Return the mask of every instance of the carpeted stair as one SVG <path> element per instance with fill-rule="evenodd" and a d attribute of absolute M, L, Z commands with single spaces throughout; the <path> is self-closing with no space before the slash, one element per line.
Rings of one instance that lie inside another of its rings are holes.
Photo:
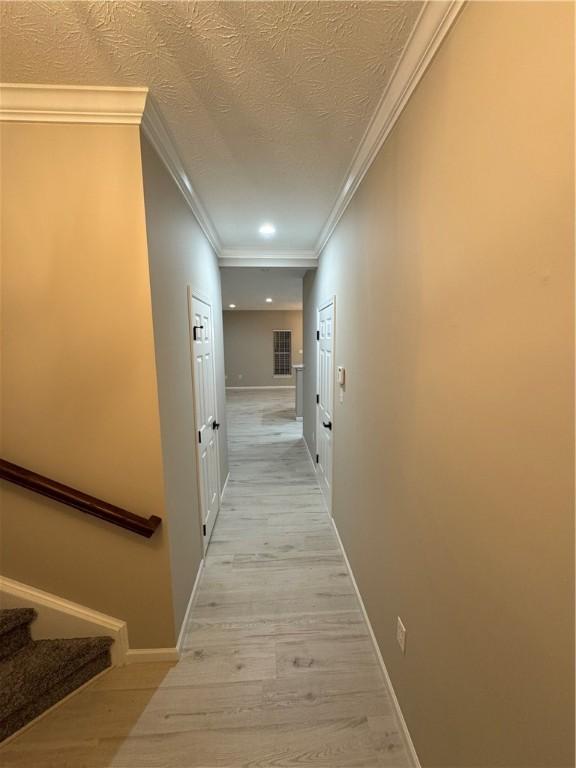
<path fill-rule="evenodd" d="M 0 610 L 0 742 L 9 736 L 106 668 L 110 666 L 110 648 L 113 642 L 112 638 L 106 637 L 36 640 L 31 640 L 30 625 L 36 616 L 36 610 L 28 608 Z"/>

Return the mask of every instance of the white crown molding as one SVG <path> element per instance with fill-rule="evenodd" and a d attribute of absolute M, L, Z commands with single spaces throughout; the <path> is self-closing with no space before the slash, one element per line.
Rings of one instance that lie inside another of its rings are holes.
<path fill-rule="evenodd" d="M 220 254 L 219 263 L 220 267 L 284 267 L 313 268 L 317 266 L 318 260 L 316 252 L 309 250 L 273 250 L 261 251 L 257 249 L 223 249 Z"/>
<path fill-rule="evenodd" d="M 253 312 L 252 311 L 273 313 L 278 312 L 287 312 L 302 311 L 303 308 L 302 303 L 290 303 L 281 301 L 279 302 L 274 302 L 274 306 L 268 305 L 264 306 L 257 304 L 242 304 L 233 309 L 227 307 L 223 307 L 223 312 L 232 314 L 247 311 Z"/>
<path fill-rule="evenodd" d="M 283 390 L 294 390 L 296 386 L 281 385 L 276 386 L 226 386 L 226 390 Z"/>
<path fill-rule="evenodd" d="M 218 256 L 221 249 L 219 238 L 215 228 L 202 202 L 193 187 L 185 170 L 174 141 L 164 122 L 159 110 L 152 98 L 148 97 L 142 121 L 142 130 L 156 151 L 174 180 L 208 240 Z"/>
<path fill-rule="evenodd" d="M 177 185 L 203 231 L 219 258 L 220 267 L 317 267 L 319 256 L 365 175 L 462 8 L 466 0 L 427 0 L 424 5 L 388 85 L 355 153 L 338 196 L 313 251 L 266 251 L 239 249 L 222 249 L 217 232 L 201 200 L 192 185 L 170 134 L 155 103 L 148 95 L 148 88 L 127 88 L 16 84 L 0 84 L 0 121 L 64 123 L 129 124 L 140 125 Z"/>
<path fill-rule="evenodd" d="M 135 88 L 47 85 L 0 83 L 0 122 L 103 124 L 125 124 L 140 125 L 148 91 L 145 87 Z"/>
<path fill-rule="evenodd" d="M 317 241 L 316 252 L 320 253 L 323 249 L 365 175 L 403 110 L 416 86 L 424 74 L 445 37 L 456 19 L 466 0 L 427 0 L 380 101 L 356 152 L 345 178 L 345 182 Z"/>

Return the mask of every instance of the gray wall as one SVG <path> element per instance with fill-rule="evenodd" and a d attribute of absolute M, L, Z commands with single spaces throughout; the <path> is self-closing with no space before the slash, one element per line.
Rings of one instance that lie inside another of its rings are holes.
<path fill-rule="evenodd" d="M 423 767 L 502 766 L 574 766 L 574 398 L 573 6 L 567 3 L 469 3 L 464 10 L 375 161 L 322 254 L 318 270 L 305 278 L 306 388 L 305 433 L 313 455 L 314 337 L 317 300 L 336 293 L 336 363 L 347 366 L 346 398 L 334 406 L 334 516 Z M 407 627 L 406 656 L 402 655 L 394 638 L 397 615 Z"/>
<path fill-rule="evenodd" d="M 273 376 L 273 330 L 292 330 L 292 364 L 302 363 L 302 311 L 262 310 L 225 310 L 224 315 L 224 334 L 226 385 L 230 387 L 247 386 L 293 386 L 295 382 L 293 372 L 291 378 Z"/>
<path fill-rule="evenodd" d="M 225 482 L 228 471 L 220 278 L 217 258 L 177 187 L 148 141 L 142 136 L 142 158 L 156 358 L 166 498 L 170 522 L 169 528 L 175 622 L 178 635 L 202 555 L 202 538 L 199 512 L 195 457 L 196 449 L 193 404 L 187 295 L 188 284 L 208 298 L 212 303 L 215 339 L 218 416 L 221 423 L 220 440 L 221 484 Z"/>

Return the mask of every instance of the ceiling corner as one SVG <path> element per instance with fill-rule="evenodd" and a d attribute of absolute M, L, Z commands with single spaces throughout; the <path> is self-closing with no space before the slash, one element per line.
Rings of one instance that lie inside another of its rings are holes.
<path fill-rule="evenodd" d="M 171 135 L 153 98 L 149 94 L 142 119 L 142 130 L 152 145 L 180 190 L 185 200 L 217 255 L 219 256 L 222 249 L 219 237 L 212 221 L 199 196 L 195 190 L 185 170 L 184 165 L 176 148 L 176 144 Z"/>
<path fill-rule="evenodd" d="M 316 243 L 316 251 L 319 255 L 323 249 L 365 175 L 403 110 L 421 78 L 425 73 L 439 47 L 458 16 L 466 0 L 426 0 L 392 75 L 355 153 L 335 203 Z"/>

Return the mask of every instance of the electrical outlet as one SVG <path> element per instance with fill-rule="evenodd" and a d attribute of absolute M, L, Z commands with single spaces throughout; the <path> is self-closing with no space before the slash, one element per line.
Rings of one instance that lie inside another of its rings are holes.
<path fill-rule="evenodd" d="M 397 630 L 396 635 L 397 641 L 403 654 L 405 654 L 406 640 L 406 629 L 400 617 L 397 617 Z"/>

